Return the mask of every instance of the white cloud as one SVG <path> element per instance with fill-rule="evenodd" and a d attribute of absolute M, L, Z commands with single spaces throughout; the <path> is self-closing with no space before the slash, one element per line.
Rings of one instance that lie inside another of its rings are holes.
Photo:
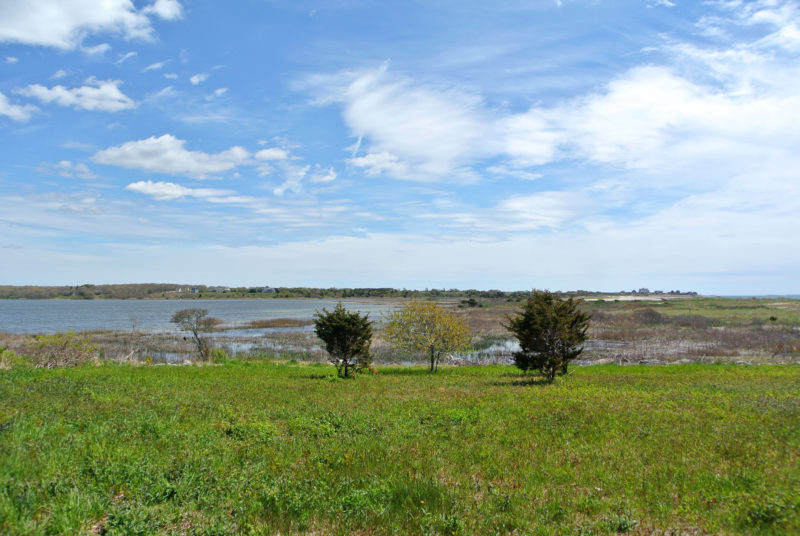
<path fill-rule="evenodd" d="M 368 153 L 393 155 L 407 167 L 402 168 L 403 178 L 418 180 L 436 180 L 453 177 L 453 171 L 464 165 L 492 152 L 493 138 L 492 123 L 479 97 L 461 90 L 441 84 L 422 84 L 408 78 L 391 74 L 386 65 L 377 70 L 351 73 L 341 73 L 333 77 L 319 77 L 306 79 L 306 87 L 317 93 L 319 104 L 340 103 L 344 120 L 354 137 L 361 137 L 369 142 Z M 354 164 L 367 167 L 370 157 L 366 161 L 354 159 Z M 368 166 L 372 170 L 379 173 L 380 167 Z M 400 172 L 400 168 L 394 166 L 393 171 Z"/>
<path fill-rule="evenodd" d="M 211 94 L 206 97 L 206 100 L 212 100 L 221 96 L 228 92 L 228 88 L 219 88 L 215 90 Z"/>
<path fill-rule="evenodd" d="M 257 151 L 254 155 L 256 159 L 265 161 L 270 160 L 285 160 L 289 158 L 289 154 L 286 150 L 278 148 L 268 148 Z"/>
<path fill-rule="evenodd" d="M 236 146 L 219 153 L 213 154 L 186 150 L 184 146 L 186 142 L 168 134 L 157 137 L 152 137 L 142 140 L 126 142 L 121 145 L 100 151 L 93 156 L 92 160 L 98 163 L 167 174 L 189 176 L 201 179 L 211 175 L 230 170 L 238 166 L 249 162 L 250 154 L 244 148 Z"/>
<path fill-rule="evenodd" d="M 500 120 L 503 125 L 501 140 L 505 141 L 504 153 L 512 159 L 516 166 L 524 167 L 543 164 L 552 161 L 555 157 L 559 136 L 554 130 L 544 112 L 535 109 L 524 114 L 520 114 Z"/>
<path fill-rule="evenodd" d="M 567 158 L 582 158 L 595 163 L 617 165 L 633 169 L 656 171 L 666 166 L 673 168 L 683 163 L 697 163 L 699 159 L 712 160 L 746 156 L 741 153 L 742 147 L 748 145 L 747 156 L 768 146 L 786 146 L 798 137 L 790 125 L 800 118 L 800 98 L 764 94 L 746 97 L 692 82 L 666 67 L 644 66 L 631 69 L 608 83 L 603 90 L 548 108 L 538 107 L 505 120 L 506 143 L 505 152 L 517 166 L 539 165 Z M 771 138 L 768 144 L 760 145 L 759 138 Z"/>
<path fill-rule="evenodd" d="M 174 88 L 171 86 L 167 86 L 153 94 L 148 97 L 148 100 L 158 99 L 175 94 Z"/>
<path fill-rule="evenodd" d="M 284 164 L 285 181 L 279 186 L 274 189 L 273 193 L 278 196 L 283 196 L 287 190 L 296 193 L 300 193 L 302 190 L 302 181 L 311 167 L 307 165 L 301 167 L 288 164 Z"/>
<path fill-rule="evenodd" d="M 386 173 L 393 176 L 402 176 L 407 172 L 407 167 L 404 163 L 400 162 L 397 156 L 384 151 L 380 153 L 372 153 L 359 157 L 352 158 L 348 161 L 355 166 L 364 169 L 367 175 L 374 176 Z"/>
<path fill-rule="evenodd" d="M 124 54 L 121 54 L 115 63 L 119 65 L 123 63 L 129 59 L 137 55 L 137 52 L 133 51 L 131 51 Z"/>
<path fill-rule="evenodd" d="M 778 0 L 760 0 L 752 2 L 731 1 L 714 4 L 724 15 L 703 22 L 704 27 L 719 26 L 721 37 L 708 38 L 702 46 L 667 39 L 659 51 L 674 59 L 663 64 L 643 64 L 621 72 L 588 93 L 546 105 L 538 104 L 520 113 L 487 106 L 479 96 L 444 83 L 417 80 L 390 72 L 385 64 L 381 69 L 306 78 L 299 87 L 311 91 L 318 105 L 335 104 L 341 106 L 342 119 L 356 140 L 349 163 L 370 175 L 384 175 L 403 179 L 436 180 L 472 180 L 479 165 L 493 159 L 487 173 L 533 179 L 538 177 L 534 167 L 561 161 L 580 161 L 639 173 L 634 180 L 651 180 L 709 186 L 725 181 L 726 173 L 774 154 L 790 155 L 800 143 L 800 66 L 795 59 L 800 46 L 800 5 Z M 729 28 L 746 26 L 746 39 L 735 41 Z"/>
<path fill-rule="evenodd" d="M 157 200 L 163 201 L 179 199 L 187 197 L 208 198 L 213 198 L 227 196 L 233 192 L 225 190 L 205 188 L 199 189 L 185 187 L 181 185 L 169 182 L 155 182 L 148 180 L 146 181 L 140 181 L 128 184 L 124 189 L 151 196 Z"/>
<path fill-rule="evenodd" d="M 60 79 L 65 77 L 69 74 L 63 69 L 58 69 L 50 78 L 55 80 L 56 79 Z"/>
<path fill-rule="evenodd" d="M 533 232 L 546 231 L 550 232 L 571 230 L 582 233 L 605 220 L 604 212 L 618 207 L 613 190 L 607 191 L 598 188 L 569 191 L 545 191 L 524 195 L 516 194 L 503 199 L 490 208 L 462 207 L 446 203 L 435 205 L 435 211 L 418 216 L 445 229 L 455 237 L 471 237 L 484 240 L 503 240 L 519 234 L 529 235 Z"/>
<path fill-rule="evenodd" d="M 152 13 L 165 20 L 173 20 L 181 18 L 183 13 L 181 4 L 176 0 L 156 0 L 153 4 L 142 9 L 142 12 L 148 14 Z"/>
<path fill-rule="evenodd" d="M 309 181 L 316 184 L 327 183 L 334 181 L 338 176 L 335 170 L 331 167 L 324 169 L 317 167 L 313 173 L 309 177 Z"/>
<path fill-rule="evenodd" d="M 6 56 L 6 62 L 9 64 L 13 64 L 18 62 L 19 61 L 17 57 L 10 56 Z"/>
<path fill-rule="evenodd" d="M 551 191 L 523 196 L 513 196 L 500 203 L 498 210 L 499 214 L 505 219 L 511 220 L 503 230 L 524 231 L 531 231 L 543 228 L 562 228 L 566 224 L 573 223 L 586 215 L 586 210 L 590 204 L 582 193 L 559 191 Z"/>
<path fill-rule="evenodd" d="M 36 170 L 45 173 L 55 173 L 60 176 L 68 178 L 94 179 L 99 177 L 91 172 L 89 168 L 83 163 L 74 163 L 68 160 L 62 160 L 55 164 L 45 163 L 39 168 Z"/>
<path fill-rule="evenodd" d="M 180 17 L 180 5 L 174 0 L 160 0 L 139 10 L 135 6 L 131 0 L 107 0 L 100 2 L 89 0 L 27 0 L 23 1 L 7 1 L 0 3 L 0 42 L 11 42 L 33 45 L 49 46 L 64 49 L 75 49 L 88 34 L 103 33 L 121 34 L 126 39 L 151 40 L 154 32 L 148 15 L 153 15 L 170 20 Z"/>
<path fill-rule="evenodd" d="M 207 79 L 208 79 L 209 75 L 208 73 L 199 73 L 190 77 L 190 83 L 193 85 L 197 85 L 203 82 Z"/>
<path fill-rule="evenodd" d="M 81 50 L 86 54 L 92 56 L 102 56 L 111 49 L 110 45 L 106 43 L 102 43 L 95 46 L 85 47 L 81 47 Z"/>
<path fill-rule="evenodd" d="M 39 109 L 37 107 L 29 104 L 21 105 L 17 105 L 11 104 L 3 93 L 0 93 L 0 116 L 6 116 L 16 121 L 26 121 L 30 118 L 32 114 Z"/>
<path fill-rule="evenodd" d="M 529 181 L 540 179 L 543 175 L 539 173 L 534 173 L 523 169 L 513 168 L 502 165 L 494 165 L 486 168 L 487 173 L 499 176 L 506 176 Z"/>
<path fill-rule="evenodd" d="M 86 81 L 86 85 L 76 88 L 69 89 L 60 85 L 48 88 L 38 84 L 30 85 L 22 89 L 15 90 L 16 93 L 33 98 L 45 103 L 55 103 L 62 106 L 71 106 L 78 109 L 97 111 L 115 112 L 135 107 L 134 101 L 120 91 L 119 87 L 120 81 L 110 80 L 97 80 L 92 77 Z"/>
<path fill-rule="evenodd" d="M 61 146 L 65 148 L 78 150 L 87 152 L 95 150 L 95 146 L 92 144 L 83 142 L 75 141 L 66 141 Z"/>
<path fill-rule="evenodd" d="M 656 7 L 660 6 L 665 7 L 675 7 L 676 5 L 675 3 L 670 0 L 649 0 L 647 6 L 648 7 Z"/>
<path fill-rule="evenodd" d="M 143 72 L 145 72 L 153 70 L 159 70 L 163 68 L 169 61 L 170 60 L 165 60 L 163 61 L 154 63 L 149 65 L 143 69 Z"/>
<path fill-rule="evenodd" d="M 178 75 L 174 73 L 164 73 L 164 77 L 168 79 L 177 79 L 178 77 Z"/>

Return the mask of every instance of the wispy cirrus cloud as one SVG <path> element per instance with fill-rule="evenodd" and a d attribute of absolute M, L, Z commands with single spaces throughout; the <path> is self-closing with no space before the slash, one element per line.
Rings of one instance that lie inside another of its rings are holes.
<path fill-rule="evenodd" d="M 143 69 L 143 72 L 145 72 L 153 70 L 159 70 L 163 68 L 169 61 L 170 60 L 164 60 L 159 62 L 153 63 L 147 66 Z"/>
<path fill-rule="evenodd" d="M 724 180 L 724 170 L 756 164 L 764 155 L 783 154 L 788 158 L 800 141 L 795 126 L 800 120 L 800 63 L 789 61 L 800 42 L 800 9 L 793 2 L 763 1 L 749 3 L 720 2 L 718 17 L 701 21 L 701 26 L 722 28 L 749 26 L 759 30 L 733 43 L 727 38 L 701 45 L 667 39 L 658 50 L 665 61 L 644 63 L 620 72 L 590 92 L 545 105 L 538 104 L 517 113 L 487 105 L 479 95 L 442 82 L 436 83 L 391 71 L 387 64 L 371 70 L 341 72 L 334 75 L 308 77 L 298 86 L 314 95 L 316 104 L 340 106 L 343 121 L 358 142 L 349 163 L 369 175 L 433 181 L 471 180 L 485 173 L 537 177 L 540 165 L 577 161 L 657 176 L 662 180 L 697 184 Z M 487 168 L 482 167 L 488 160 L 495 161 Z"/>
<path fill-rule="evenodd" d="M 441 179 L 453 175 L 454 171 L 465 164 L 492 152 L 491 118 L 478 96 L 441 84 L 419 83 L 410 78 L 392 74 L 385 63 L 379 69 L 351 72 L 344 72 L 330 76 L 309 77 L 300 85 L 316 95 L 318 104 L 336 104 L 342 106 L 342 116 L 352 135 L 366 140 L 366 155 L 354 157 L 351 161 L 356 167 L 363 167 L 374 175 L 389 169 L 400 177 L 415 180 Z"/>
<path fill-rule="evenodd" d="M 116 59 L 115 64 L 120 65 L 122 64 L 129 59 L 134 58 L 137 54 L 137 52 L 133 51 L 129 51 L 129 52 L 122 54 L 119 55 L 117 61 Z"/>

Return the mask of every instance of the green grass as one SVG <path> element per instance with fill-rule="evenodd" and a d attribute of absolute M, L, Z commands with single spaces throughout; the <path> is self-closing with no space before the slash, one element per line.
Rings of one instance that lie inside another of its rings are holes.
<path fill-rule="evenodd" d="M 384 368 L 379 376 L 362 376 L 354 380 L 335 380 L 332 367 L 232 360 L 221 366 L 191 367 L 101 365 L 49 370 L 17 368 L 0 371 L 0 534 L 367 534 L 649 534 L 659 530 L 682 534 L 796 534 L 800 529 L 800 372 L 799 366 L 740 366 L 600 367 L 578 368 L 549 386 L 508 367 L 448 368 L 432 377 L 421 368 Z"/>

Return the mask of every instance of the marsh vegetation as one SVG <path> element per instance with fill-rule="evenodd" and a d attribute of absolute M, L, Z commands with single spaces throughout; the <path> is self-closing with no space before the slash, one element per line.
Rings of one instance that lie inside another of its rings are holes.
<path fill-rule="evenodd" d="M 800 300 L 705 298 L 681 298 L 638 302 L 606 300 L 583 301 L 580 308 L 591 315 L 585 348 L 577 361 L 579 365 L 610 362 L 621 364 L 710 363 L 792 363 L 800 361 Z M 293 359 L 311 362 L 326 362 L 327 356 L 323 344 L 313 333 L 311 310 L 306 318 L 254 318 L 214 325 L 211 334 L 213 345 L 231 356 Z M 442 364 L 510 364 L 519 347 L 505 326 L 508 317 L 518 312 L 523 302 L 504 298 L 484 299 L 471 306 L 456 298 L 437 302 L 444 308 L 455 313 L 469 326 L 471 350 L 449 352 L 441 356 Z M 190 340 L 177 330 L 147 329 L 131 321 L 128 328 L 82 332 L 102 359 L 131 361 L 178 362 L 195 359 L 196 352 Z M 384 334 L 385 315 L 380 308 L 396 307 L 405 302 L 394 300 L 368 303 L 371 318 L 375 323 L 371 353 L 374 362 L 380 364 L 403 364 L 430 362 L 426 352 L 397 349 Z M 34 339 L 34 335 L 0 332 L 0 345 L 23 355 Z M 164 324 L 175 311 L 165 313 Z"/>

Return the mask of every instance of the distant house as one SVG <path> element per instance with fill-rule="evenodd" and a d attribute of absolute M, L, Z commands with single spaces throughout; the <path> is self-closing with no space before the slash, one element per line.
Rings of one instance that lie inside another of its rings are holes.
<path fill-rule="evenodd" d="M 231 291 L 230 287 L 227 287 L 217 286 L 215 287 L 209 287 L 206 289 L 208 292 L 217 293 L 226 293 Z"/>

